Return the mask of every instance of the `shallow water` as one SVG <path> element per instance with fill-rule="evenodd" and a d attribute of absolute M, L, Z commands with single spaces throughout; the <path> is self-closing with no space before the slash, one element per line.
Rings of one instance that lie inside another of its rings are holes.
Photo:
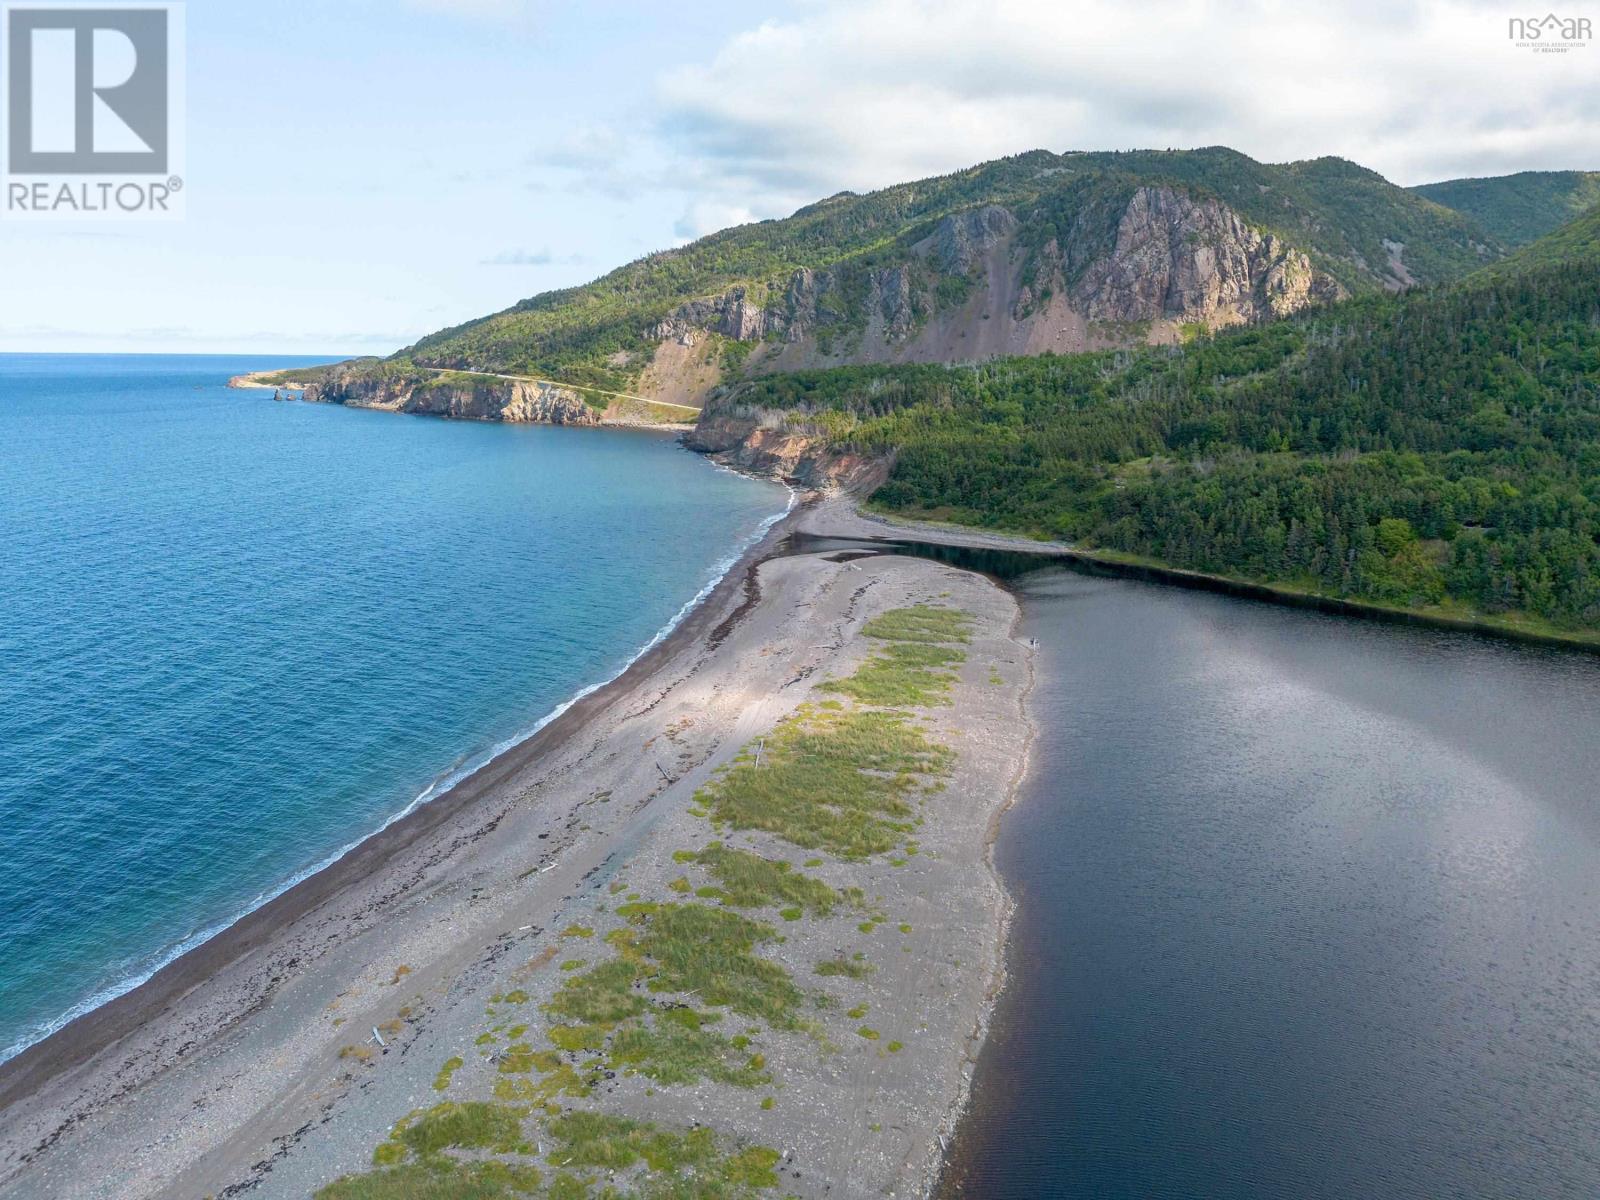
<path fill-rule="evenodd" d="M 1178 589 L 1049 569 L 1018 579 L 1026 636 L 1039 639 L 1039 684 L 1031 703 L 1041 730 L 1021 799 L 1003 823 L 996 860 L 1019 904 L 1010 952 L 1011 980 L 977 1070 L 973 1105 L 957 1139 L 944 1194 L 986 1198 L 1073 1197 L 1583 1198 L 1600 1193 L 1600 821 L 1600 661 L 1591 656 L 1337 618 Z"/>
<path fill-rule="evenodd" d="M 0 1056 L 118 990 L 528 729 L 578 690 L 613 675 L 702 589 L 788 500 L 782 488 L 729 474 L 656 434 L 465 423 L 295 403 L 222 387 L 229 375 L 279 362 L 208 357 L 0 356 L 0 863 Z"/>

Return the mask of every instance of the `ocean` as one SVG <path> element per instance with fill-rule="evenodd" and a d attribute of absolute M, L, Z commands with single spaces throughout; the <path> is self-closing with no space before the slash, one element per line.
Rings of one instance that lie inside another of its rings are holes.
<path fill-rule="evenodd" d="M 230 375 L 314 360 L 252 357 L 0 355 L 0 929 L 0 1060 L 125 990 L 535 729 L 579 693 L 612 677 L 675 622 L 789 504 L 785 489 L 722 470 L 658 433 L 459 422 L 272 400 L 270 393 L 226 389 Z"/>

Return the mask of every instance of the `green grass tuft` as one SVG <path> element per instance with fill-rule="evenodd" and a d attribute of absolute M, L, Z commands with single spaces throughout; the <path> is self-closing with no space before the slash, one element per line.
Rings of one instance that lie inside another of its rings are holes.
<path fill-rule="evenodd" d="M 860 858 L 890 850 L 915 827 L 912 800 L 920 789 L 948 771 L 954 755 L 931 741 L 906 713 L 874 711 L 824 712 L 805 706 L 768 735 L 760 766 L 745 760 L 712 781 L 699 795 L 716 820 L 736 828 L 766 830 L 807 849 L 825 849 L 845 858 Z"/>

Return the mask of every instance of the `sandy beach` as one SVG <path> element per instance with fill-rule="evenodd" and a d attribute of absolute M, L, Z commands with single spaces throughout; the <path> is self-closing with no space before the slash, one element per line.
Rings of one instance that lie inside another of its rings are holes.
<path fill-rule="evenodd" d="M 919 790 L 920 821 L 901 849 L 862 857 L 816 853 L 804 875 L 852 901 L 804 915 L 759 908 L 742 913 L 772 930 L 753 953 L 787 973 L 807 1009 L 804 1022 L 749 1024 L 754 1083 L 707 1080 L 670 1086 L 631 1072 L 610 1072 L 571 1106 L 674 1127 L 709 1125 L 727 1145 L 776 1148 L 782 1194 L 838 1197 L 927 1194 L 961 1105 L 1001 971 L 1007 901 L 987 858 L 995 824 L 1022 776 L 1030 734 L 1023 701 L 1032 675 L 1026 649 L 1012 637 L 1017 604 L 988 579 L 925 560 L 777 552 L 791 531 L 858 537 L 893 532 L 836 496 L 802 505 L 771 532 L 676 631 L 616 680 L 454 788 L 123 996 L 0 1067 L 0 1194 L 8 1197 L 307 1196 L 341 1176 L 372 1169 L 374 1153 L 398 1120 L 443 1100 L 488 1102 L 508 1089 L 505 1013 L 533 1046 L 553 1022 L 545 1008 L 577 968 L 603 957 L 605 934 L 629 924 L 628 902 L 670 902 L 704 879 L 683 857 L 720 836 L 731 850 L 798 862 L 805 854 L 766 831 L 710 826 L 704 789 L 818 705 L 839 707 L 822 685 L 857 671 L 878 646 L 862 629 L 877 616 L 923 605 L 970 614 L 970 631 L 948 700 L 918 708 L 906 718 L 951 756 L 940 780 Z M 819 974 L 823 961 L 863 964 L 860 970 Z"/>

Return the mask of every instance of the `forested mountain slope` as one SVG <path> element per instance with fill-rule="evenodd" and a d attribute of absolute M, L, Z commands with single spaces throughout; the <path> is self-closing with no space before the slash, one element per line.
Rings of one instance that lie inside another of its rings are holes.
<path fill-rule="evenodd" d="M 1551 233 L 1600 203 L 1600 171 L 1531 171 L 1500 177 L 1458 179 L 1414 187 L 1412 191 L 1443 206 L 1459 211 L 1507 246 L 1520 247 Z"/>
<path fill-rule="evenodd" d="M 1524 247 L 1508 258 L 1488 269 L 1488 274 L 1510 275 L 1544 266 L 1586 262 L 1600 265 L 1600 202 L 1586 213 L 1533 243 Z"/>
<path fill-rule="evenodd" d="M 768 377 L 739 385 L 713 401 L 702 420 L 702 442 L 734 446 L 759 428 L 810 438 L 813 445 L 893 458 L 893 470 L 873 502 L 903 513 L 1067 538 L 1086 548 L 1343 597 L 1544 628 L 1600 631 L 1600 265 L 1582 255 L 1546 265 L 1535 266 L 1430 291 L 1360 298 L 1262 327 L 1228 331 L 1184 345 L 1082 355 L 1003 359 L 969 367 L 857 367 Z"/>
<path fill-rule="evenodd" d="M 1037 151 L 865 195 L 839 194 L 782 219 L 736 227 L 632 263 L 589 284 L 533 297 L 503 312 L 428 336 L 387 362 L 385 387 L 417 368 L 507 373 L 697 405 L 719 383 L 765 372 L 864 362 L 944 362 L 1177 341 L 1196 333 L 1282 317 L 1338 298 L 1457 278 L 1499 258 L 1503 248 L 1468 219 L 1339 158 L 1269 166 L 1223 147 L 1191 151 L 1057 154 Z M 358 390 L 366 368 L 344 384 Z"/>

